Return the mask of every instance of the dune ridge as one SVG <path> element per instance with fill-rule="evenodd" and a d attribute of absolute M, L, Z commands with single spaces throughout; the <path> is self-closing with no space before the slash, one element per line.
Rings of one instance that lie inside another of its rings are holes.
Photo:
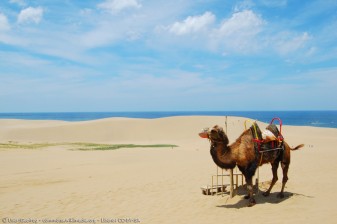
<path fill-rule="evenodd" d="M 139 223 L 218 223 L 222 222 L 239 223 L 296 223 L 300 222 L 313 223 L 334 223 L 337 218 L 335 211 L 335 188 L 337 179 L 335 159 L 337 155 L 337 129 L 329 128 L 300 127 L 283 125 L 282 132 L 287 142 L 291 145 L 306 144 L 305 148 L 292 153 L 292 161 L 289 172 L 289 179 L 285 192 L 287 197 L 282 200 L 275 197 L 280 188 L 280 179 L 267 199 L 259 193 L 256 197 L 257 205 L 248 209 L 242 193 L 232 198 L 226 196 L 206 196 L 201 194 L 200 186 L 210 184 L 211 176 L 217 171 L 209 153 L 209 142 L 198 137 L 198 132 L 203 128 L 215 125 L 225 126 L 225 117 L 190 116 L 153 119 L 112 118 L 92 121 L 74 122 L 52 121 L 0 120 L 0 142 L 43 143 L 86 142 L 108 144 L 175 144 L 178 148 L 137 148 L 108 151 L 74 151 L 60 145 L 39 149 L 12 149 L 0 150 L 0 218 L 34 218 L 38 220 L 75 218 L 80 219 L 92 219 L 99 223 L 103 220 L 129 219 Z M 227 127 L 230 143 L 243 132 L 245 118 L 228 116 Z M 260 190 L 265 189 L 272 176 L 270 166 L 266 165 L 260 168 Z M 268 124 L 259 122 L 261 129 Z"/>

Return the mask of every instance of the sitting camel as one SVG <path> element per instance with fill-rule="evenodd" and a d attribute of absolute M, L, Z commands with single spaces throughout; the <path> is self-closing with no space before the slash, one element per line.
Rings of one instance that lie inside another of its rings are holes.
<path fill-rule="evenodd" d="M 282 142 L 282 149 L 272 150 L 267 152 L 261 153 L 257 146 L 252 133 L 252 128 L 245 130 L 237 140 L 230 145 L 228 145 L 229 141 L 222 128 L 216 125 L 208 133 L 208 137 L 211 143 L 210 152 L 215 163 L 221 168 L 228 169 L 232 169 L 237 165 L 239 169 L 245 177 L 246 183 L 247 183 L 248 195 L 244 197 L 249 200 L 248 206 L 250 207 L 256 204 L 253 194 L 253 188 L 252 179 L 258 167 L 266 163 L 271 163 L 272 167 L 273 177 L 270 187 L 263 195 L 268 196 L 278 179 L 277 172 L 280 162 L 283 172 L 282 190 L 277 197 L 284 198 L 284 188 L 288 178 L 287 174 L 288 172 L 290 161 L 290 150 L 296 150 L 304 146 L 303 144 L 299 145 L 294 148 L 290 148 L 286 142 Z"/>

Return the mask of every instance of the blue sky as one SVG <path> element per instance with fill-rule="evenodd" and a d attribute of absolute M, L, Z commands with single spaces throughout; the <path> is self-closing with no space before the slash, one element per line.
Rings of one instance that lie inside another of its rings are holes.
<path fill-rule="evenodd" d="M 0 112 L 97 111 L 165 111 L 188 110 L 337 110 L 337 0 L 309 0 L 305 1 L 285 0 L 246 0 L 242 1 L 206 0 L 182 0 L 178 1 L 156 0 L 94 0 L 90 1 L 70 0 L 47 1 L 43 0 L 0 0 Z"/>

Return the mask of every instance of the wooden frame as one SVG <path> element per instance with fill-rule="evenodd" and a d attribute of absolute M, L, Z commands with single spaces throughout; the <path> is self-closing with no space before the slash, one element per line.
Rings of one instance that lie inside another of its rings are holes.
<path fill-rule="evenodd" d="M 242 174 L 237 172 L 237 169 L 235 169 L 235 174 L 232 168 L 229 170 L 229 174 L 224 174 L 224 169 L 217 167 L 217 173 L 216 175 L 212 175 L 211 180 L 211 185 L 206 185 L 208 186 L 201 187 L 202 193 L 205 195 L 221 195 L 227 193 L 229 193 L 230 198 L 234 197 L 237 192 L 237 190 L 239 186 L 239 177 L 241 177 L 241 186 L 243 186 L 244 180 L 243 181 L 243 176 Z M 224 184 L 224 179 L 225 177 L 229 177 L 229 184 Z M 231 187 L 230 188 L 229 191 L 226 190 L 227 186 Z M 221 174 L 219 174 L 219 169 L 221 169 Z M 219 177 L 221 181 L 221 184 L 219 184 Z"/>

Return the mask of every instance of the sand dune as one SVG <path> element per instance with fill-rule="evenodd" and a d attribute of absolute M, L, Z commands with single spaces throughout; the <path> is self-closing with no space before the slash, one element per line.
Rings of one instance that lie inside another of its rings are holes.
<path fill-rule="evenodd" d="M 43 149 L 0 149 L 0 217 L 4 223 L 13 219 L 36 219 L 41 223 L 47 219 L 79 219 L 83 221 L 93 220 L 97 223 L 111 222 L 120 223 L 181 223 L 328 223 L 335 223 L 337 219 L 335 204 L 337 197 L 334 189 L 337 182 L 337 164 L 334 160 L 337 156 L 337 129 L 305 127 L 283 126 L 283 134 L 290 145 L 306 144 L 305 148 L 292 153 L 292 157 L 285 199 L 276 199 L 276 194 L 280 189 L 280 181 L 276 184 L 270 197 L 265 198 L 260 194 L 256 195 L 257 205 L 247 209 L 242 190 L 233 199 L 226 196 L 206 196 L 201 194 L 200 187 L 210 183 L 212 174 L 216 173 L 216 168 L 209 154 L 209 144 L 207 140 L 199 138 L 197 134 L 202 128 L 218 124 L 224 127 L 225 117 L 210 117 L 194 116 L 156 119 L 137 119 L 115 118 L 81 122 L 0 120 L 0 143 L 11 141 L 22 143 L 36 142 L 51 143 L 80 142 L 140 144 L 176 144 L 178 148 L 145 148 L 123 149 L 111 151 L 72 151 L 61 145 Z M 228 133 L 231 143 L 243 131 L 245 118 L 228 117 Z M 260 168 L 260 190 L 265 189 L 272 176 L 269 164 Z M 267 125 L 260 123 L 261 128 Z"/>

